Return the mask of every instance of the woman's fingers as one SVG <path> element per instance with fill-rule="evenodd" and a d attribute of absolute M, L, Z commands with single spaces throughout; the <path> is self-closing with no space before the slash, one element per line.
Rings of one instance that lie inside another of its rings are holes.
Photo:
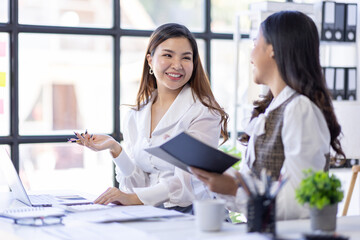
<path fill-rule="evenodd" d="M 208 172 L 204 170 L 197 168 L 193 167 L 189 168 L 191 169 L 191 173 L 192 172 L 197 176 L 207 179 L 209 179 L 213 177 L 214 177 L 215 174 L 210 172 Z"/>
<path fill-rule="evenodd" d="M 121 204 L 122 202 L 123 193 L 118 189 L 113 187 L 111 188 L 109 188 L 94 201 L 94 203 L 99 204 L 107 205 L 110 203 Z"/>
<path fill-rule="evenodd" d="M 109 188 L 96 199 L 95 199 L 94 203 L 99 204 L 104 204 L 107 198 L 107 196 L 109 192 L 110 190 L 111 192 L 111 190 L 110 186 Z"/>
<path fill-rule="evenodd" d="M 208 172 L 197 168 L 192 167 L 190 168 L 192 173 L 201 181 L 205 183 L 205 184 L 209 186 L 211 182 L 213 177 L 213 173 Z"/>
<path fill-rule="evenodd" d="M 68 140 L 71 142 L 75 142 L 81 145 L 88 147 L 93 150 L 97 150 L 98 149 L 94 148 L 92 141 L 94 135 L 89 133 L 88 132 L 86 129 L 85 133 L 81 133 L 75 132 L 74 133 L 77 138 L 78 139 L 72 138 Z"/>

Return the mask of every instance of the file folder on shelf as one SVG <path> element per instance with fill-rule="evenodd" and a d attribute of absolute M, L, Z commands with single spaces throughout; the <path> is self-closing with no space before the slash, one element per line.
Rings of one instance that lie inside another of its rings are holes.
<path fill-rule="evenodd" d="M 355 101 L 356 99 L 357 83 L 356 78 L 357 80 L 357 69 L 355 68 L 347 68 L 347 84 L 346 99 L 348 100 Z"/>
<path fill-rule="evenodd" d="M 335 73 L 335 90 L 334 96 L 335 94 L 335 99 L 339 101 L 344 100 L 345 100 L 345 68 L 336 68 Z"/>
<path fill-rule="evenodd" d="M 355 42 L 356 40 L 356 34 L 357 16 L 357 5 L 356 3 L 352 3 L 350 4 L 346 4 L 346 8 L 345 27 L 345 41 L 351 42 Z"/>
<path fill-rule="evenodd" d="M 344 34 L 345 36 L 345 6 L 347 6 L 343 3 L 336 3 L 335 6 L 335 15 L 334 34 L 334 40 L 337 41 L 344 41 L 345 39 Z"/>
<path fill-rule="evenodd" d="M 327 1 L 322 3 L 322 9 L 321 36 L 321 40 L 330 41 L 334 40 L 335 22 L 335 2 L 331 2 Z"/>
<path fill-rule="evenodd" d="M 335 86 L 335 68 L 329 67 L 325 67 L 324 70 L 324 74 L 326 82 L 328 89 L 331 94 L 332 98 L 335 99 L 335 90 L 334 92 Z"/>

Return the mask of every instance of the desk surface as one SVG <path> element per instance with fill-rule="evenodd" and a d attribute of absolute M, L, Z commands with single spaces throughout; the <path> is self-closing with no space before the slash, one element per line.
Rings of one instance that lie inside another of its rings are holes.
<path fill-rule="evenodd" d="M 138 221 L 122 223 L 114 223 L 100 224 L 81 222 L 77 222 L 64 220 L 65 225 L 57 226 L 34 227 L 14 225 L 11 220 L 0 218 L 0 233 L 1 239 L 59 239 L 117 239 L 121 238 L 126 240 L 133 239 L 139 239 L 182 240 L 187 239 L 191 240 L 204 239 L 238 239 L 246 233 L 246 224 L 240 224 L 235 225 L 228 223 L 224 223 L 222 230 L 219 232 L 201 232 L 196 229 L 194 218 L 191 216 L 188 217 L 156 220 Z M 295 221 L 283 221 L 277 222 L 277 230 L 278 236 L 282 239 L 299 239 L 302 233 L 310 232 L 310 224 L 309 220 L 297 220 Z M 347 217 L 339 217 L 337 223 L 337 232 L 347 236 L 354 240 L 360 239 L 360 216 L 351 216 Z M 11 193 L 0 193 L 0 207 L 3 208 L 11 201 Z M 244 235 L 244 239 L 248 239 Z"/>

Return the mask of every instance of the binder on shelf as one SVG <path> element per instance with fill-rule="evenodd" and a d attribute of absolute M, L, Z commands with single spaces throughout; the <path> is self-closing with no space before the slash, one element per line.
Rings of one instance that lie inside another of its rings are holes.
<path fill-rule="evenodd" d="M 331 94 L 332 98 L 335 99 L 335 68 L 329 67 L 325 67 L 324 70 L 324 74 L 326 82 L 328 89 Z"/>
<path fill-rule="evenodd" d="M 357 5 L 356 3 L 352 3 L 350 4 L 346 4 L 346 8 L 345 27 L 345 41 L 351 42 L 355 42 L 356 40 L 356 34 L 357 16 Z"/>
<path fill-rule="evenodd" d="M 345 94 L 345 68 L 335 68 L 335 81 L 334 98 L 339 101 L 344 100 L 345 100 L 346 95 Z"/>
<path fill-rule="evenodd" d="M 355 101 L 356 99 L 357 83 L 356 78 L 357 80 L 357 69 L 355 68 L 347 68 L 347 78 L 346 99 L 348 100 Z"/>
<path fill-rule="evenodd" d="M 334 40 L 335 22 L 335 2 L 325 1 L 327 2 L 322 2 L 322 17 L 321 36 L 321 40 L 330 41 Z"/>
<path fill-rule="evenodd" d="M 334 40 L 337 41 L 345 41 L 345 8 L 346 4 L 344 3 L 335 3 L 335 15 L 334 34 Z"/>

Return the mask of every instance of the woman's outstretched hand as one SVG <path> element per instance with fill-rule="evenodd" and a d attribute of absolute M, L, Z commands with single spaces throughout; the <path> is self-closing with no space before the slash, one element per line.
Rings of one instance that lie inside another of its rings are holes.
<path fill-rule="evenodd" d="M 117 188 L 113 187 L 109 188 L 94 201 L 95 204 L 102 204 L 106 205 L 110 203 L 121 205 L 143 205 L 143 204 L 136 194 L 132 193 L 128 194 L 123 192 Z"/>
<path fill-rule="evenodd" d="M 193 174 L 200 180 L 206 184 L 210 190 L 210 191 L 222 194 L 231 195 L 235 196 L 238 188 L 238 185 L 235 179 L 231 176 L 225 173 L 226 174 L 221 174 L 210 172 L 204 171 L 204 170 L 193 167 L 189 168 Z"/>
<path fill-rule="evenodd" d="M 104 150 L 109 149 L 111 154 L 115 158 L 121 153 L 122 149 L 119 143 L 112 137 L 108 135 L 100 134 L 95 134 L 97 135 L 90 134 L 86 131 L 87 132 L 79 134 L 81 133 L 74 132 L 77 138 L 76 142 L 80 145 L 86 146 L 87 147 L 92 150 L 96 151 L 100 151 Z M 69 139 L 72 140 L 74 139 Z"/>

